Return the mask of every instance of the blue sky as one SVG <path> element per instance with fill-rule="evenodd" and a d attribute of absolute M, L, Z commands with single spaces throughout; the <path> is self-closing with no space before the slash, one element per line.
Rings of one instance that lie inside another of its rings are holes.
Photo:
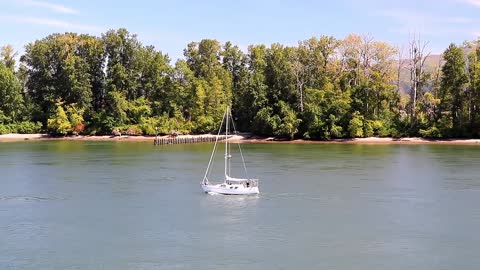
<path fill-rule="evenodd" d="M 398 46 L 407 46 L 409 38 L 414 33 L 429 43 L 429 51 L 440 54 L 451 42 L 460 43 L 466 40 L 473 40 L 480 37 L 480 0 L 414 0 L 392 1 L 368 0 L 336 0 L 324 1 L 302 0 L 270 0 L 218 1 L 214 0 L 192 1 L 183 0 L 173 1 L 156 1 L 138 0 L 134 1 L 26 0 L 0 0 L 0 46 L 11 43 L 21 54 L 25 44 L 53 33 L 70 31 L 98 35 L 110 29 L 125 27 L 132 33 L 136 33 L 144 45 L 153 45 L 173 59 L 181 58 L 183 50 L 188 42 L 197 41 L 203 38 L 213 38 L 222 42 L 230 41 L 245 50 L 249 44 L 270 44 L 276 42 L 288 45 L 295 45 L 299 41 L 315 36 L 328 35 L 343 38 L 350 33 L 367 34 L 380 41 L 385 41 Z"/>

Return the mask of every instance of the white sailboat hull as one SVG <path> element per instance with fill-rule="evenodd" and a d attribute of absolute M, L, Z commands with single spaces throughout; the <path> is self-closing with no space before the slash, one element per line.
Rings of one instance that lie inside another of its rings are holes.
<path fill-rule="evenodd" d="M 222 183 L 224 184 L 201 184 L 201 186 L 204 192 L 209 193 L 215 193 L 227 195 L 246 195 L 259 194 L 259 191 L 258 186 L 252 187 L 247 187 L 242 184 L 228 184 Z"/>

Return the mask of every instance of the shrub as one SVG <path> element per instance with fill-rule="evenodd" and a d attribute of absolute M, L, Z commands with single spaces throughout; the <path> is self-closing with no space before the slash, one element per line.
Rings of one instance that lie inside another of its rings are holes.
<path fill-rule="evenodd" d="M 142 123 L 144 124 L 140 124 L 139 126 L 141 130 L 144 135 L 156 135 L 155 127 L 156 125 L 149 124 L 147 123 Z"/>
<path fill-rule="evenodd" d="M 127 135 L 134 136 L 141 135 L 143 134 L 142 130 L 139 126 L 135 125 L 128 127 L 125 133 Z"/>
<path fill-rule="evenodd" d="M 353 115 L 352 119 L 350 120 L 348 128 L 349 136 L 353 138 L 358 137 L 363 137 L 364 135 L 363 130 L 364 118 L 357 110 Z"/>
<path fill-rule="evenodd" d="M 442 133 L 441 132 L 436 126 L 433 126 L 425 130 L 421 128 L 419 132 L 422 137 L 429 138 L 440 138 L 442 137 Z"/>
<path fill-rule="evenodd" d="M 366 120 L 368 121 L 365 121 L 364 132 L 364 136 L 366 137 L 370 137 L 374 135 L 375 133 L 374 134 L 374 129 L 373 125 L 372 125 L 374 121 L 370 120 Z"/>
<path fill-rule="evenodd" d="M 272 116 L 272 113 L 273 109 L 269 107 L 265 107 L 265 108 L 260 109 L 256 114 L 253 120 L 253 125 L 252 127 L 253 131 L 259 134 L 265 135 L 269 135 L 273 133 L 277 128 L 280 123 L 281 119 L 278 115 Z"/>
<path fill-rule="evenodd" d="M 161 121 L 165 118 L 162 117 L 151 117 L 143 119 L 143 121 L 139 126 L 141 130 L 144 135 L 155 135 L 156 133 L 155 127 L 156 128 L 158 129 L 161 124 L 162 126 L 163 121 Z M 166 120 L 169 118 L 166 118 L 164 119 Z M 160 130 L 159 133 L 160 134 L 161 134 Z"/>
<path fill-rule="evenodd" d="M 34 123 L 35 122 L 24 121 L 26 122 L 15 123 L 17 124 L 12 124 L 15 130 L 13 131 L 13 127 L 11 132 L 13 132 L 24 134 L 30 134 L 37 133 L 41 132 L 42 128 L 42 124 L 40 122 Z"/>
<path fill-rule="evenodd" d="M 207 133 L 215 131 L 215 125 L 213 117 L 209 116 L 201 116 L 197 118 L 196 124 L 194 130 L 197 133 Z M 166 132 L 168 133 L 171 129 L 170 129 Z"/>
<path fill-rule="evenodd" d="M 106 112 L 105 111 L 101 111 L 98 113 L 94 113 L 89 123 L 88 128 L 85 132 L 91 135 L 110 135 L 115 125 L 115 120 L 112 116 L 108 116 Z"/>
<path fill-rule="evenodd" d="M 72 126 L 70 132 L 75 135 L 77 135 L 83 132 L 85 128 L 83 114 L 84 110 L 79 110 L 76 106 L 75 104 L 70 104 L 67 108 L 67 112 L 69 120 Z"/>
<path fill-rule="evenodd" d="M 85 125 L 83 123 L 79 123 L 75 125 L 72 128 L 72 133 L 75 135 L 82 134 L 85 129 Z"/>
<path fill-rule="evenodd" d="M 0 124 L 0 135 L 5 134 L 9 134 L 10 132 L 11 134 L 10 129 L 9 125 L 6 125 Z"/>
<path fill-rule="evenodd" d="M 72 127 L 70 122 L 62 106 L 60 104 L 57 108 L 57 109 L 56 113 L 53 118 L 48 119 L 47 129 L 53 134 L 57 135 L 61 135 L 65 136 L 66 135 L 71 131 Z"/>
<path fill-rule="evenodd" d="M 366 137 L 376 136 L 385 137 L 390 135 L 390 133 L 389 128 L 382 121 L 378 120 L 367 120 L 365 124 L 364 131 L 365 138 Z"/>

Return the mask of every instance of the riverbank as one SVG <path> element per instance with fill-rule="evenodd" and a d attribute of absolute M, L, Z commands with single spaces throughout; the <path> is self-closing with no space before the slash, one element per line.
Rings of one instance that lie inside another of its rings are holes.
<path fill-rule="evenodd" d="M 383 138 L 375 137 L 348 139 L 338 139 L 327 141 L 293 140 L 277 140 L 272 137 L 261 137 L 248 134 L 243 134 L 241 135 L 236 135 L 230 140 L 235 141 L 249 143 L 273 143 L 308 144 L 436 144 L 459 145 L 475 145 L 480 144 L 480 139 L 428 139 L 412 137 L 408 138 Z M 0 142 L 18 141 L 53 140 L 67 140 L 90 141 L 113 141 L 136 142 L 153 142 L 155 136 L 89 136 L 81 135 L 77 136 L 55 137 L 50 136 L 47 134 L 5 134 L 0 136 Z M 176 138 L 193 138 L 199 136 L 215 136 L 209 134 L 207 135 L 181 135 Z M 168 136 L 159 136 L 159 138 L 168 138 Z"/>

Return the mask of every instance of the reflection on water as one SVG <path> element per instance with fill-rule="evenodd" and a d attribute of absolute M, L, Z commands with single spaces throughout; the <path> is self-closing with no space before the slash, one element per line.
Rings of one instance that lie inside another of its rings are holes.
<path fill-rule="evenodd" d="M 475 269 L 480 263 L 478 255 L 480 208 L 474 207 L 480 203 L 480 148 L 474 146 L 412 145 L 329 145 L 247 144 L 243 146 L 250 175 L 260 178 L 260 194 L 255 196 L 233 196 L 202 194 L 200 184 L 211 150 L 211 144 L 178 145 L 155 147 L 148 143 L 84 142 L 23 142 L 0 144 L 0 269 L 321 269 Z"/>

